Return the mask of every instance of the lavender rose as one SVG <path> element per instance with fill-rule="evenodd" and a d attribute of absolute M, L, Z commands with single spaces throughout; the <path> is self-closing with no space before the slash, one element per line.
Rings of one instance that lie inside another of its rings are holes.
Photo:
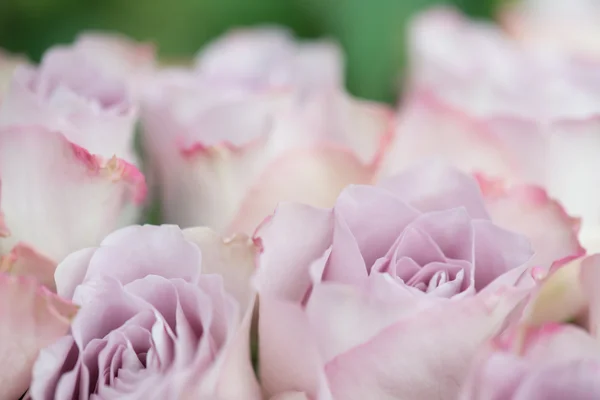
<path fill-rule="evenodd" d="M 252 306 L 252 295 L 243 284 L 253 269 L 254 244 L 246 238 L 239 237 L 225 243 L 210 231 L 200 228 L 183 232 L 175 226 L 133 226 L 115 232 L 107 237 L 99 248 L 87 249 L 74 253 L 58 266 L 56 274 L 57 292 L 82 306 L 73 323 L 70 334 L 42 351 L 35 365 L 30 393 L 32 399 L 88 399 L 92 398 L 115 399 L 178 399 L 188 395 L 193 398 L 260 399 L 250 362 L 249 343 L 249 328 Z"/>
<path fill-rule="evenodd" d="M 273 216 L 258 229 L 256 240 L 263 246 L 256 278 L 259 295 L 259 361 L 262 385 L 269 396 L 305 396 L 311 399 L 365 399 L 369 398 L 414 399 L 451 398 L 457 393 L 467 366 L 480 343 L 495 333 L 505 317 L 529 290 L 532 275 L 527 273 L 532 251 L 527 238 L 498 227 L 491 220 L 476 182 L 470 177 L 440 164 L 429 163 L 396 176 L 378 186 L 351 186 L 343 191 L 332 209 L 320 209 L 298 204 L 281 204 Z"/>

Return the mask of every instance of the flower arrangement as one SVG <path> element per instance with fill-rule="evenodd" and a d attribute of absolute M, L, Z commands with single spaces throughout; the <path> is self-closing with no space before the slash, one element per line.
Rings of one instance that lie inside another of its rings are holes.
<path fill-rule="evenodd" d="M 269 27 L 234 29 L 202 49 L 190 65 L 161 65 L 153 45 L 106 33 L 88 32 L 71 44 L 49 48 L 38 64 L 0 52 L 0 347 L 0 400 L 132 399 L 217 400 L 458 400 L 600 399 L 600 219 L 600 40 L 600 10 L 590 1 L 575 0 L 562 12 L 558 1 L 529 1 L 505 8 L 498 25 L 470 20 L 453 9 L 441 6 L 415 16 L 409 28 L 409 69 L 399 103 L 394 107 L 350 96 L 344 88 L 343 52 L 333 40 L 300 41 L 284 29 Z M 148 225 L 148 210 L 158 205 L 162 225 Z M 548 28 L 563 13 L 559 26 L 567 35 Z"/>

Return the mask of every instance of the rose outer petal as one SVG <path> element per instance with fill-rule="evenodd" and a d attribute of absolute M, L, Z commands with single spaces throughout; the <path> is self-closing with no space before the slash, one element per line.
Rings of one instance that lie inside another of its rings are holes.
<path fill-rule="evenodd" d="M 76 313 L 77 307 L 69 302 L 63 300 L 37 284 L 33 278 L 13 276 L 0 273 L 0 352 L 3 362 L 0 375 L 0 384 L 2 388 L 1 399 L 11 400 L 19 397 L 26 391 L 31 379 L 31 369 L 40 349 L 49 345 L 68 332 L 70 321 Z"/>

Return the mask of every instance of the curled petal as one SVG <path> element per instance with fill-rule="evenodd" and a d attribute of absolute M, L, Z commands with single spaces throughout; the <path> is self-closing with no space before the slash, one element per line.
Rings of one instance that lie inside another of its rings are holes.
<path fill-rule="evenodd" d="M 146 186 L 143 176 L 135 167 L 121 160 L 115 159 L 105 162 L 100 158 L 69 142 L 61 134 L 37 127 L 0 128 L 0 178 L 2 185 L 0 204 L 4 217 L 4 222 L 11 232 L 9 237 L 0 239 L 0 250 L 9 251 L 18 242 L 25 242 L 41 254 L 57 262 L 73 250 L 96 245 L 103 237 L 120 225 L 134 222 L 125 218 L 128 210 L 144 199 Z"/>
<path fill-rule="evenodd" d="M 24 276 L 29 276 L 34 278 L 43 286 L 54 292 L 56 288 L 54 277 L 56 266 L 55 262 L 38 253 L 32 248 L 22 243 L 15 246 L 8 254 L 0 257 L 0 273 L 6 273 L 11 275 Z"/>
<path fill-rule="evenodd" d="M 527 312 L 526 320 L 529 325 L 538 326 L 547 322 L 566 322 L 579 316 L 588 308 L 588 297 L 593 293 L 587 294 L 583 285 L 591 290 L 595 290 L 596 281 L 584 282 L 582 276 L 594 277 L 600 267 L 600 254 L 576 259 L 557 269 L 544 280 L 539 290 L 532 300 Z M 586 272 L 585 275 L 581 273 L 583 268 Z"/>
<path fill-rule="evenodd" d="M 556 261 L 571 256 L 582 256 L 585 252 L 578 239 L 580 220 L 569 216 L 559 203 L 549 197 L 542 187 L 527 185 L 516 185 L 508 187 L 501 182 L 488 179 L 480 175 L 479 182 L 484 192 L 486 204 L 494 223 L 499 226 L 523 234 L 531 241 L 536 256 L 529 262 L 533 265 L 548 268 Z"/>

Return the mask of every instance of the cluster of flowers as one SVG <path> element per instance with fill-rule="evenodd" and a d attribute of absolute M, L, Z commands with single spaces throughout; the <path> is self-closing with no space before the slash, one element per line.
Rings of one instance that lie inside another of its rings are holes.
<path fill-rule="evenodd" d="M 344 91 L 343 60 L 339 48 L 329 41 L 299 42 L 283 29 L 263 28 L 232 31 L 202 50 L 191 66 L 163 66 L 155 61 L 154 47 L 107 34 L 84 34 L 72 44 L 48 49 L 38 66 L 5 53 L 0 54 L 0 257 L 0 399 L 59 399 L 304 400 L 561 399 L 600 399 L 600 254 L 600 150 L 600 4 L 592 1 L 528 1 L 505 11 L 499 26 L 471 21 L 450 8 L 435 8 L 415 17 L 409 29 L 410 72 L 396 112 L 387 106 L 353 98 Z M 136 225 L 154 197 L 159 199 L 163 222 L 174 225 Z"/>

